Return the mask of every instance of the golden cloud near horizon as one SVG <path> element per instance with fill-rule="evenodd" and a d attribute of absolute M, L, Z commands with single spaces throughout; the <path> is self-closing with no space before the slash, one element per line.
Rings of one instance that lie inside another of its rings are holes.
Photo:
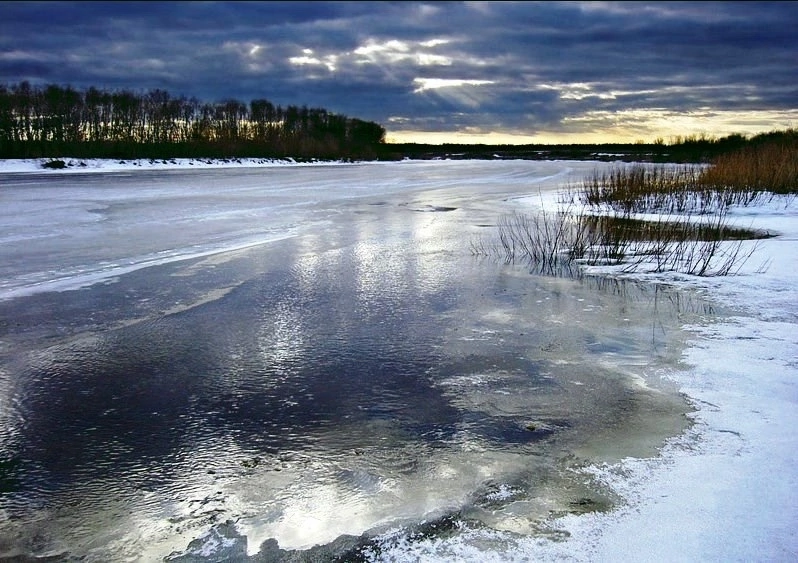
<path fill-rule="evenodd" d="M 386 139 L 387 143 L 460 144 L 486 144 L 490 145 L 513 144 L 584 144 L 654 142 L 659 139 L 666 142 L 687 137 L 721 138 L 733 134 L 751 135 L 794 128 L 798 122 L 798 110 L 719 111 L 704 108 L 690 112 L 675 112 L 671 110 L 631 110 L 615 112 L 588 112 L 582 115 L 565 118 L 558 127 L 541 128 L 531 134 L 518 129 L 503 131 L 497 130 L 481 131 L 472 127 L 453 131 L 426 131 L 409 127 L 412 120 L 398 117 L 388 120 L 401 127 L 408 127 L 394 130 L 387 128 Z"/>

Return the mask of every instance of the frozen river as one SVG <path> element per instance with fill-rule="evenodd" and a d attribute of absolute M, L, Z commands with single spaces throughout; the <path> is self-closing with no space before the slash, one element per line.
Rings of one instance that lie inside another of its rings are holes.
<path fill-rule="evenodd" d="M 714 315 L 712 307 L 691 295 L 659 286 L 590 278 L 558 278 L 533 275 L 522 265 L 499 264 L 470 256 L 469 240 L 490 234 L 500 215 L 516 211 L 534 212 L 534 197 L 576 181 L 602 164 L 592 162 L 440 161 L 342 165 L 0 174 L 0 556 L 83 557 L 85 561 L 191 559 L 223 550 L 283 560 L 313 547 L 321 559 L 378 557 L 381 544 L 406 542 L 411 554 L 413 538 L 438 534 L 487 545 L 496 531 L 528 536 L 543 533 L 545 519 L 562 513 L 604 509 L 613 501 L 569 469 L 585 463 L 653 453 L 664 439 L 685 429 L 687 405 L 663 378 L 679 358 L 682 322 Z"/>

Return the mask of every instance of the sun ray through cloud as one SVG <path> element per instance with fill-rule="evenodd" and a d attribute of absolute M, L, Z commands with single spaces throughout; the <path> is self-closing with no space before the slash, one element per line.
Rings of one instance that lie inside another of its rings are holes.
<path fill-rule="evenodd" d="M 48 3 L 48 18 L 42 18 L 37 3 L 21 2 L 0 6 L 0 83 L 54 84 L 141 90 L 162 88 L 202 100 L 271 98 L 275 103 L 320 106 L 383 123 L 394 137 L 410 138 L 416 133 L 441 135 L 491 131 L 513 138 L 594 138 L 599 132 L 612 141 L 668 136 L 678 129 L 686 135 L 700 131 L 765 131 L 791 126 L 797 98 L 798 50 L 794 38 L 798 4 L 789 2 L 606 3 L 602 2 L 502 3 L 364 3 L 137 3 Z M 627 121 L 624 127 L 595 124 L 608 115 Z M 404 122 L 388 121 L 394 115 L 404 115 Z"/>

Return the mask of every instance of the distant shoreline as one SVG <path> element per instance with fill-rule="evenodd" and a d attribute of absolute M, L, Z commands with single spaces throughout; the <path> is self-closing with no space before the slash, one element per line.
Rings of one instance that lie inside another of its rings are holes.
<path fill-rule="evenodd" d="M 393 155 L 389 158 L 365 159 L 279 158 L 231 158 L 217 157 L 161 158 L 87 158 L 63 156 L 59 157 L 17 158 L 0 159 L 0 173 L 59 173 L 100 172 L 141 169 L 190 169 L 302 166 L 343 165 L 402 161 L 505 160 L 553 161 L 568 160 L 573 161 L 682 163 L 695 161 L 680 159 L 668 159 L 666 154 L 656 158 L 646 153 L 579 150 L 581 151 L 516 151 L 509 149 L 491 151 L 481 147 L 471 151 L 450 152 L 447 147 L 438 147 L 439 150 L 411 152 Z"/>
<path fill-rule="evenodd" d="M 66 174 L 99 172 L 113 172 L 143 170 L 176 170 L 238 168 L 272 168 L 294 166 L 341 166 L 363 164 L 379 164 L 397 161 L 361 160 L 335 160 L 283 158 L 279 159 L 263 158 L 184 158 L 154 159 L 84 158 L 63 157 L 51 158 L 0 159 L 0 174 L 27 173 Z M 407 162 L 430 161 L 474 160 L 512 160 L 509 158 L 482 158 L 475 156 L 470 158 L 452 157 L 445 155 L 423 158 L 404 158 Z M 551 158 L 539 158 L 535 159 L 514 159 L 518 160 L 566 160 L 599 161 L 598 158 L 569 159 Z M 63 166 L 52 167 L 46 164 L 56 162 L 62 162 Z M 621 160 L 619 157 L 609 160 Z"/>
<path fill-rule="evenodd" d="M 61 158 L 42 158 L 0 159 L 0 173 L 51 173 L 55 174 L 72 173 L 106 172 L 140 170 L 205 169 L 260 167 L 343 165 L 352 163 L 341 160 L 310 160 L 255 158 L 186 158 L 154 159 L 84 158 L 63 157 Z M 63 167 L 49 167 L 44 165 L 56 161 L 64 162 Z"/>

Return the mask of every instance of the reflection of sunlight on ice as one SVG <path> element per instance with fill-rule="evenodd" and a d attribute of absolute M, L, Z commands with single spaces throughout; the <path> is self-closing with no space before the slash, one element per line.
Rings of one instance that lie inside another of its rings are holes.
<path fill-rule="evenodd" d="M 479 440 L 462 435 L 459 447 L 440 451 L 408 450 L 383 452 L 391 456 L 385 463 L 368 468 L 358 468 L 354 462 L 349 470 L 338 464 L 318 464 L 289 470 L 290 476 L 277 488 L 269 482 L 273 475 L 266 473 L 256 476 L 237 492 L 240 513 L 239 528 L 248 538 L 250 554 L 255 554 L 266 539 L 275 538 L 282 549 L 303 549 L 330 542 L 344 534 L 355 535 L 409 519 L 434 518 L 459 509 L 467 503 L 469 492 L 479 488 L 487 481 L 524 470 L 530 464 L 526 456 L 492 451 L 484 447 Z M 417 463 L 413 471 L 393 471 L 389 468 L 400 460 L 415 459 Z"/>
<path fill-rule="evenodd" d="M 334 483 L 326 484 L 317 484 L 304 491 L 296 491 L 294 496 L 282 505 L 279 518 L 273 522 L 253 522 L 247 526 L 246 534 L 249 540 L 250 555 L 256 553 L 261 543 L 270 538 L 277 538 L 282 549 L 300 549 L 331 541 L 340 535 L 349 533 L 359 534 L 368 521 L 361 516 L 365 511 L 362 500 L 346 495 Z"/>
<path fill-rule="evenodd" d="M 259 379 L 258 385 L 278 385 L 290 376 L 296 365 L 298 358 L 302 357 L 306 345 L 304 336 L 306 332 L 302 318 L 301 312 L 297 311 L 295 306 L 287 302 L 280 302 L 267 312 L 268 318 L 261 324 L 258 336 L 258 346 L 261 362 L 265 368 L 272 377 Z"/>
<path fill-rule="evenodd" d="M 367 315 L 377 311 L 379 302 L 386 299 L 397 302 L 397 306 L 408 290 L 406 272 L 408 265 L 403 257 L 395 253 L 386 251 L 385 247 L 376 243 L 361 240 L 352 250 L 352 257 L 354 269 L 353 275 L 356 288 L 356 305 Z M 386 293 L 386 289 L 390 289 L 390 293 Z"/>
<path fill-rule="evenodd" d="M 264 540 L 275 537 L 283 549 L 301 549 L 328 542 L 343 534 L 359 535 L 365 530 L 392 516 L 391 509 L 399 502 L 390 479 L 361 470 L 352 477 L 352 472 L 336 470 L 334 466 L 315 468 L 298 473 L 293 473 L 289 483 L 284 484 L 277 495 L 262 495 L 260 480 L 271 476 L 263 476 L 255 482 L 248 484 L 246 490 L 239 492 L 245 505 L 251 507 L 247 512 L 254 515 L 242 521 L 242 528 L 250 541 L 249 548 L 255 553 Z M 272 506 L 271 518 L 264 518 L 263 501 Z"/>
<path fill-rule="evenodd" d="M 442 262 L 434 257 L 436 253 L 452 251 L 466 251 L 465 244 L 462 249 L 446 247 L 442 242 L 447 240 L 447 233 L 451 231 L 451 213 L 429 212 L 414 212 L 412 216 L 412 231 L 414 243 L 418 249 L 418 257 L 414 264 L 421 282 L 425 291 L 431 293 L 443 290 L 450 281 L 451 272 L 444 268 Z"/>
<path fill-rule="evenodd" d="M 209 521 L 213 521 L 218 515 L 233 515 L 241 507 L 234 489 L 242 474 L 241 460 L 249 457 L 232 436 L 214 436 L 212 444 L 204 444 L 195 436 L 186 436 L 186 442 L 179 459 L 174 461 L 175 470 L 180 473 L 179 485 L 168 498 L 157 492 L 143 492 L 133 501 L 126 501 L 129 521 L 121 522 L 117 529 L 125 533 L 124 539 L 136 560 L 153 561 L 160 560 L 164 554 L 185 549 L 188 543 L 207 531 Z M 194 471 L 193 468 L 206 468 L 202 471 Z M 123 552 L 114 550 L 115 554 Z"/>
<path fill-rule="evenodd" d="M 438 380 L 437 385 L 444 387 L 448 386 L 457 388 L 464 387 L 478 387 L 485 386 L 490 381 L 490 374 L 477 373 L 475 374 L 461 374 Z"/>
<path fill-rule="evenodd" d="M 509 325 L 518 321 L 518 309 L 500 309 L 495 307 L 482 316 L 484 320 L 490 322 L 505 325 Z M 491 331 L 483 331 L 487 333 Z"/>

